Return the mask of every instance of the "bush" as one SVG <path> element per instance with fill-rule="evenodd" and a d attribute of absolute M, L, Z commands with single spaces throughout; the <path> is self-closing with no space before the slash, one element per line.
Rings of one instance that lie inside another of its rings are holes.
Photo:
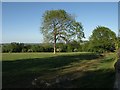
<path fill-rule="evenodd" d="M 33 50 L 32 49 L 28 49 L 27 53 L 28 52 L 33 52 Z"/>
<path fill-rule="evenodd" d="M 43 44 L 42 47 L 43 47 L 43 51 L 46 52 L 53 52 L 53 46 L 50 44 Z"/>
<path fill-rule="evenodd" d="M 23 48 L 22 51 L 23 52 L 27 52 L 28 51 L 27 48 Z"/>
<path fill-rule="evenodd" d="M 67 50 L 67 45 L 63 43 L 57 43 L 56 45 L 58 50 L 55 51 L 62 52 L 66 52 Z"/>

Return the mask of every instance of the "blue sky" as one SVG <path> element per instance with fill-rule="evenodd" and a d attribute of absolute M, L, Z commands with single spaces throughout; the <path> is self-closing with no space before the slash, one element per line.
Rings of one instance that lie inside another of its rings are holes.
<path fill-rule="evenodd" d="M 41 33 L 40 32 L 41 21 L 43 13 L 47 10 L 51 10 L 62 9 L 66 10 L 67 12 L 76 16 L 76 20 L 79 22 L 81 22 L 84 28 L 84 32 L 86 37 L 86 39 L 88 39 L 95 27 L 99 25 L 101 26 L 105 26 L 109 28 L 117 34 L 118 32 L 118 3 L 116 2 L 95 2 L 73 2 L 75 3 L 67 2 L 55 2 L 57 3 L 51 2 L 44 2 L 46 3 L 40 2 L 3 2 L 2 5 L 2 41 L 3 43 L 14 42 L 33 43 L 40 43 L 43 41 L 43 37 Z"/>

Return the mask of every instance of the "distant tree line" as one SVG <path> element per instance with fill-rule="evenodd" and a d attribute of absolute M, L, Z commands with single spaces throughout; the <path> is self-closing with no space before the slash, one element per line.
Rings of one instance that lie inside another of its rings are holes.
<path fill-rule="evenodd" d="M 20 43 L 12 42 L 14 43 L 6 44 L 2 44 L 2 52 L 52 52 L 53 50 L 52 45 L 48 45 L 44 44 L 46 45 L 42 44 L 44 45 L 34 44 L 28 44 Z"/>
<path fill-rule="evenodd" d="M 95 45 L 99 43 L 94 43 L 92 41 L 84 41 L 80 42 L 74 41 L 72 41 L 66 44 L 64 43 L 57 43 L 56 46 L 56 52 L 96 52 L 100 53 L 109 52 L 114 52 L 115 50 L 115 44 L 113 44 L 107 45 L 102 47 L 102 45 L 104 45 L 102 42 L 101 45 L 95 46 Z M 47 43 L 37 44 L 29 44 L 19 43 L 13 42 L 15 43 L 6 44 L 2 44 L 2 51 L 3 53 L 7 53 L 10 52 L 8 53 L 17 52 L 52 52 L 54 51 L 53 46 L 53 45 L 54 44 L 50 43 L 45 44 Z M 119 42 L 119 46 L 120 48 L 120 44 Z M 93 44 L 92 46 L 92 42 Z"/>
<path fill-rule="evenodd" d="M 2 44 L 2 52 L 6 52 L 4 53 L 10 52 L 8 53 L 17 52 L 53 52 L 54 48 L 53 50 L 53 44 L 49 43 L 45 44 L 47 43 L 39 44 L 29 44 L 19 43 L 13 42 L 15 43 L 6 44 Z M 57 43 L 57 47 L 56 51 L 59 52 L 73 52 L 84 51 L 81 47 L 85 46 L 83 45 L 85 44 L 81 45 L 79 45 L 81 44 L 75 41 L 72 42 L 68 43 L 69 44 L 61 43 Z"/>

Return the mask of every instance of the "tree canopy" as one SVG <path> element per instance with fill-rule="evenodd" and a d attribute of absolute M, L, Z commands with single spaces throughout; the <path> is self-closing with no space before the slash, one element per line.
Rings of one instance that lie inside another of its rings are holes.
<path fill-rule="evenodd" d="M 109 51 L 114 49 L 115 48 L 116 34 L 108 28 L 103 26 L 99 26 L 94 29 L 90 38 L 90 45 L 93 50 L 99 52 Z"/>
<path fill-rule="evenodd" d="M 43 32 L 44 40 L 46 41 L 55 43 L 54 44 L 54 54 L 56 50 L 56 42 L 59 41 L 65 41 L 66 43 L 73 39 L 80 40 L 84 37 L 83 27 L 80 22 L 76 22 L 75 20 L 75 16 L 74 18 L 71 14 L 68 13 L 64 10 L 47 10 L 43 15 L 43 19 L 41 29 L 42 34 Z"/>

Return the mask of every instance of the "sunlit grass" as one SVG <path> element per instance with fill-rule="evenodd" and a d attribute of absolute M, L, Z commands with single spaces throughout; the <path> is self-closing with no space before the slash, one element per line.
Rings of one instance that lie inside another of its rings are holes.
<path fill-rule="evenodd" d="M 40 53 L 2 53 L 2 60 L 5 61 L 13 60 L 20 59 L 24 59 L 37 58 L 43 58 L 52 57 L 59 56 L 63 56 L 67 55 L 67 56 L 71 55 L 75 55 L 84 54 L 84 53 L 87 54 L 92 54 L 89 52 L 82 52 L 82 53 L 80 52 L 76 52 L 72 53 L 74 52 L 66 53 L 59 53 L 59 52 L 55 54 L 51 53 L 53 52 L 49 53 L 44 53 L 46 52 L 42 53 L 44 52 Z"/>

